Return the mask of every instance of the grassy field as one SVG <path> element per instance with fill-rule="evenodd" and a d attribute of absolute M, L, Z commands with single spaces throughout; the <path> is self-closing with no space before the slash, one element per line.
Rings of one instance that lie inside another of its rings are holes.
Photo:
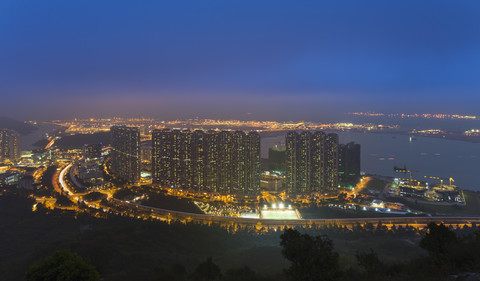
<path fill-rule="evenodd" d="M 387 183 L 385 180 L 375 179 L 373 179 L 369 181 L 368 182 L 366 185 L 366 189 L 371 189 L 378 190 L 380 191 L 384 189 Z"/>

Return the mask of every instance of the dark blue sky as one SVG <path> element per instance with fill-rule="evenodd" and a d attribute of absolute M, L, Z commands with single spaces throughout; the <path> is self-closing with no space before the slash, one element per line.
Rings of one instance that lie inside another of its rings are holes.
<path fill-rule="evenodd" d="M 35 119 L 101 116 L 151 116 L 169 119 L 190 117 L 279 119 L 284 120 L 320 120 L 332 114 L 355 110 L 359 111 L 480 113 L 480 4 L 479 0 L 463 1 L 406 1 L 339 1 L 260 1 L 200 0 L 152 1 L 40 1 L 2 0 L 0 4 L 0 74 L 1 114 L 23 119 Z"/>

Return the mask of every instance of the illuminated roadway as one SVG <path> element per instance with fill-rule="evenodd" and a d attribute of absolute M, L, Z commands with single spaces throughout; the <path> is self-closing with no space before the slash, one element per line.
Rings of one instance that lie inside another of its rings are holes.
<path fill-rule="evenodd" d="M 453 226 L 460 225 L 465 225 L 480 224 L 480 217 L 389 217 L 367 218 L 350 218 L 328 219 L 296 219 L 290 220 L 249 218 L 218 216 L 202 214 L 198 214 L 169 210 L 146 206 L 120 200 L 111 197 L 110 202 L 114 203 L 115 205 L 146 214 L 151 218 L 169 222 L 173 221 L 188 222 L 193 222 L 202 224 L 213 225 L 257 228 L 258 229 L 282 229 L 286 227 L 292 227 L 315 228 L 334 225 L 345 226 L 350 228 L 358 224 L 363 225 L 367 223 L 376 224 L 380 222 L 387 227 L 394 225 L 398 226 L 402 225 L 406 226 L 421 227 L 426 226 L 429 222 L 442 223 Z M 64 180 L 66 172 L 71 168 L 73 164 L 68 164 L 59 174 L 59 182 L 61 186 L 74 201 L 83 201 L 79 196 L 70 190 Z M 96 205 L 92 205 L 85 201 L 90 207 L 98 208 Z"/>
<path fill-rule="evenodd" d="M 63 168 L 59 174 L 58 180 L 60 184 L 61 187 L 75 203 L 79 201 L 83 202 L 89 206 L 89 207 L 99 209 L 96 205 L 86 201 L 80 198 L 80 194 L 77 194 L 71 191 L 68 187 L 64 180 L 66 172 L 74 165 L 70 164 Z"/>
<path fill-rule="evenodd" d="M 73 164 L 70 164 L 64 168 L 60 173 L 59 178 L 59 182 L 63 190 L 66 191 L 69 196 L 74 196 L 74 193 L 69 190 L 64 180 L 65 175 L 66 171 L 71 168 Z"/>
<path fill-rule="evenodd" d="M 46 145 L 45 149 L 50 149 L 48 148 L 52 147 L 55 142 L 55 136 L 54 138 L 53 136 L 49 138 L 51 139 L 50 142 Z"/>

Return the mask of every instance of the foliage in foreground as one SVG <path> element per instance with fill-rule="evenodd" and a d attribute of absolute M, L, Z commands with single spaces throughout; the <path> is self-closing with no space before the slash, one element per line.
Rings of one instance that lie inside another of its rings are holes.
<path fill-rule="evenodd" d="M 4 226 L 0 232 L 1 241 L 0 268 L 2 280 L 22 280 L 30 265 L 35 264 L 57 250 L 67 249 L 91 260 L 103 280 L 190 280 L 197 265 L 210 255 L 222 270 L 221 280 L 286 280 L 286 274 L 281 274 L 281 269 L 289 266 L 289 260 L 282 260 L 279 244 L 279 233 L 270 233 L 258 236 L 242 231 L 233 235 L 223 229 L 212 226 L 174 224 L 170 225 L 111 215 L 106 219 L 98 219 L 86 214 L 40 208 L 35 212 L 31 211 L 32 201 L 21 196 L 0 196 L 0 219 Z M 479 272 L 480 236 L 476 226 L 454 230 L 456 234 L 440 224 L 420 231 L 411 227 L 387 229 L 381 224 L 355 227 L 351 230 L 334 226 L 319 230 L 297 229 L 301 237 L 305 232 L 313 241 L 318 233 L 329 234 L 322 239 L 334 238 L 335 244 L 328 253 L 341 252 L 338 264 L 338 280 L 446 280 L 449 275 L 470 271 Z M 421 236 L 425 237 L 421 245 L 426 251 L 417 251 Z M 348 247 L 365 251 L 361 252 L 347 251 Z M 373 247 L 377 252 L 368 250 Z M 30 236 L 35 231 L 35 237 Z"/>
<path fill-rule="evenodd" d="M 94 281 L 98 279 L 99 274 L 91 264 L 85 261 L 79 256 L 77 254 L 66 251 L 57 251 L 55 254 L 45 259 L 41 264 L 32 266 L 26 273 L 26 279 L 29 281 L 48 281 L 52 280 L 63 281 Z"/>
<path fill-rule="evenodd" d="M 282 254 L 290 263 L 290 267 L 284 270 L 284 275 L 279 278 L 294 281 L 374 280 L 454 280 L 451 275 L 467 272 L 478 272 L 480 268 L 480 230 L 467 235 L 458 236 L 451 230 L 442 224 L 430 223 L 427 232 L 420 242 L 420 246 L 428 251 L 428 256 L 416 258 L 404 263 L 389 264 L 381 260 L 373 250 L 366 252 L 356 252 L 356 264 L 341 265 L 339 255 L 335 250 L 333 242 L 326 235 L 312 236 L 289 228 L 280 236 L 281 240 Z M 68 252 L 57 252 L 52 256 L 46 259 L 39 265 L 32 266 L 27 273 L 27 281 L 60 280 L 98 280 L 98 274 L 94 267 L 75 254 Z M 160 270 L 157 280 L 202 281 L 247 281 L 278 280 L 272 276 L 261 276 L 247 266 L 229 269 L 224 272 L 213 262 L 212 258 L 208 258 L 189 273 L 183 265 L 175 264 L 168 270 Z"/>
<path fill-rule="evenodd" d="M 282 255 L 291 262 L 291 265 L 285 272 L 288 278 L 295 281 L 332 280 L 336 280 L 340 276 L 339 265 L 339 255 L 333 249 L 333 242 L 326 236 L 317 236 L 313 237 L 307 234 L 300 234 L 297 230 L 287 229 L 281 237 Z"/>
<path fill-rule="evenodd" d="M 381 260 L 373 250 L 369 252 L 357 252 L 356 257 L 357 264 L 340 268 L 338 254 L 334 250 L 333 243 L 327 236 L 319 236 L 313 237 L 307 234 L 301 234 L 296 230 L 287 229 L 281 237 L 282 255 L 292 263 L 285 273 L 289 280 L 296 281 L 302 280 L 313 281 L 348 280 L 452 280 L 451 276 L 467 272 L 480 272 L 480 231 L 458 237 L 454 232 L 442 224 L 429 223 L 427 232 L 420 242 L 420 246 L 428 251 L 428 256 L 416 258 L 405 263 L 389 264 Z"/>

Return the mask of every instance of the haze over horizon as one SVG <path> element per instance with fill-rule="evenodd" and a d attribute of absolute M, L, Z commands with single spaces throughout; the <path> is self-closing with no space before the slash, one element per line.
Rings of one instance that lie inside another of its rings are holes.
<path fill-rule="evenodd" d="M 480 1 L 397 1 L 393 2 L 377 1 L 176 1 L 172 2 L 146 1 L 135 3 L 128 1 L 7 1 L 0 2 L 0 91 L 3 100 L 0 106 L 1 114 L 21 120 L 125 116 L 150 117 L 169 119 L 198 117 L 203 118 L 283 120 L 320 120 L 336 118 L 349 111 L 455 113 L 480 115 L 477 104 L 480 100 Z"/>

